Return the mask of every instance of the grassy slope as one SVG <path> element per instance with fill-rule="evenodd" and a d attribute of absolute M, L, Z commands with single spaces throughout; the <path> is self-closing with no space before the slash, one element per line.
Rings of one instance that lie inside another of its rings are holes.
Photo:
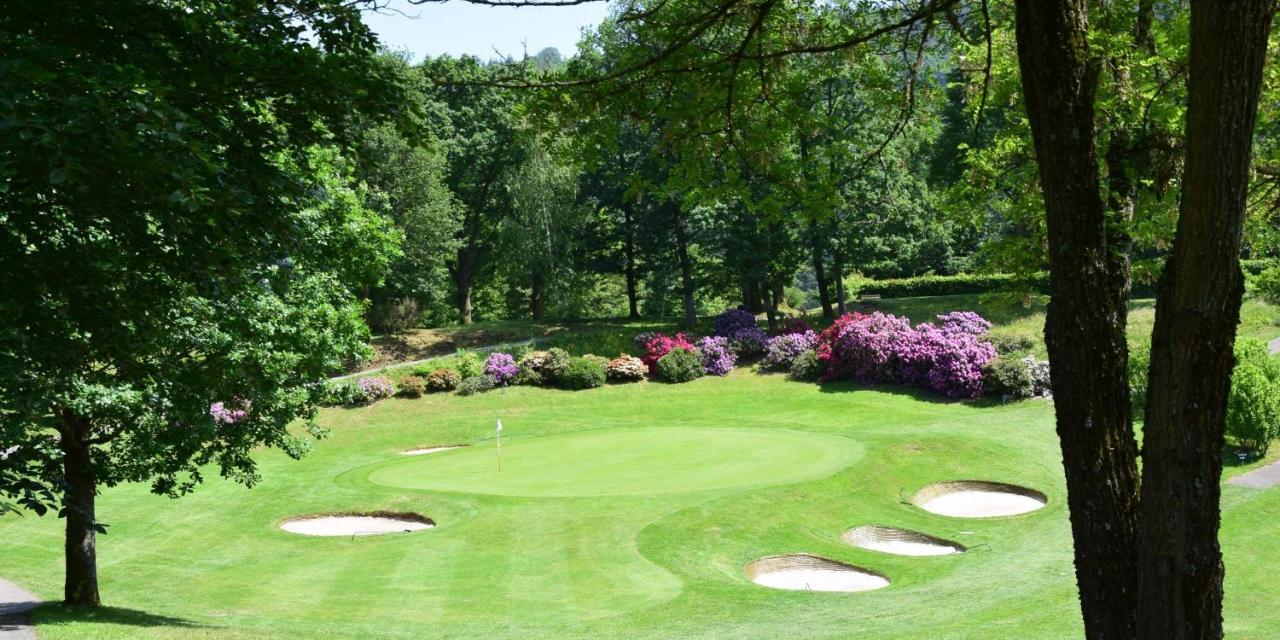
<path fill-rule="evenodd" d="M 216 480 L 176 503 L 131 486 L 106 491 L 100 515 L 113 526 L 101 545 L 102 592 L 112 609 L 92 620 L 51 607 L 36 612 L 41 638 L 253 638 L 266 637 L 631 638 L 1055 638 L 1079 636 L 1064 495 L 1049 403 L 1037 400 L 996 408 L 947 403 L 892 390 L 807 385 L 741 371 L 726 379 L 703 379 L 680 387 L 648 383 L 575 393 L 520 388 L 468 398 L 433 396 L 323 414 L 334 434 L 301 463 L 265 454 L 263 484 L 250 491 Z M 852 439 L 864 454 L 839 472 L 793 484 L 643 496 L 548 498 L 413 491 L 372 484 L 367 473 L 406 447 L 466 441 L 487 447 L 498 415 L 512 444 L 534 437 L 608 428 L 661 438 L 666 429 L 786 429 Z M 1228 486 L 1223 510 L 1228 573 L 1227 625 L 1235 639 L 1280 636 L 1280 611 L 1265 605 L 1277 596 L 1267 560 L 1280 557 L 1280 491 L 1251 492 Z M 880 570 L 895 580 L 888 589 L 859 595 L 776 592 L 747 583 L 742 567 L 757 556 L 806 551 Z M 1049 507 L 1012 520 L 962 521 L 933 516 L 900 501 L 930 481 L 981 478 L 1023 483 L 1047 492 Z M 0 573 L 52 599 L 61 590 L 59 520 L 0 517 Z M 360 539 L 310 539 L 275 530 L 281 518 L 308 512 L 379 508 L 423 511 L 440 522 L 437 529 L 411 535 Z M 959 557 L 901 558 L 850 548 L 838 542 L 841 531 L 866 522 L 919 528 L 975 547 Z"/>

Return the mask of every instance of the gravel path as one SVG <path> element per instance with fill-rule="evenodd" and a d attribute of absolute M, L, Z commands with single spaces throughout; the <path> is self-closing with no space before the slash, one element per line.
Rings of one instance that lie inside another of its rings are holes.
<path fill-rule="evenodd" d="M 1273 339 L 1268 342 L 1269 352 L 1273 355 L 1280 353 L 1280 337 L 1278 337 Z"/>
<path fill-rule="evenodd" d="M 1280 484 L 1280 462 L 1276 462 L 1255 470 L 1239 475 L 1228 480 L 1228 484 L 1256 489 L 1266 489 Z"/>
<path fill-rule="evenodd" d="M 0 578 L 0 640 L 34 640 L 36 636 L 34 630 L 28 622 L 26 612 L 37 606 L 40 602 L 37 597 L 11 582 Z"/>

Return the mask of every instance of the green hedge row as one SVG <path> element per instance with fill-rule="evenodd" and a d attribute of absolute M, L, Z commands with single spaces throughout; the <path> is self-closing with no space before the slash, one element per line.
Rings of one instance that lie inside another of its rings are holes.
<path fill-rule="evenodd" d="M 1027 277 L 1021 277 L 1010 274 L 979 274 L 933 275 L 866 281 L 859 288 L 861 294 L 878 294 L 885 298 L 915 297 L 949 295 L 967 295 L 1030 289 L 1046 295 L 1049 291 L 1049 273 L 1039 272 Z M 1241 268 L 1247 274 L 1255 276 L 1275 261 L 1261 259 L 1241 260 Z M 1132 297 L 1152 297 L 1156 293 L 1154 284 L 1134 282 Z"/>

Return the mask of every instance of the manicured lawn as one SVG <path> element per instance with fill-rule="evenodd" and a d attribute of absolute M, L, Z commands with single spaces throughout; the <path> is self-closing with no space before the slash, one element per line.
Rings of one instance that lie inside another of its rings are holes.
<path fill-rule="evenodd" d="M 902 638 L 1059 638 L 1080 636 L 1065 499 L 1050 403 L 1038 400 L 1003 406 L 950 403 L 897 390 L 805 384 L 739 370 L 727 379 L 703 379 L 680 386 L 645 383 L 579 392 L 517 388 L 472 397 L 434 396 L 324 412 L 322 421 L 333 433 L 300 463 L 273 453 L 262 455 L 263 482 L 250 491 L 216 479 L 179 502 L 149 495 L 142 486 L 108 489 L 101 498 L 99 516 L 112 526 L 100 546 L 103 597 L 112 608 L 90 617 L 49 605 L 34 614 L 41 638 Z M 1280 637 L 1273 566 L 1280 557 L 1280 490 L 1257 492 L 1227 485 L 1223 504 L 1227 576 L 1226 624 L 1231 638 Z M 959 521 L 927 513 L 905 502 L 926 483 L 955 479 L 987 479 L 1027 485 L 1048 494 L 1048 507 L 1022 517 Z M 894 580 L 886 589 L 854 594 L 775 591 L 748 582 L 743 567 L 757 557 L 803 551 L 874 569 Z M 53 518 L 0 517 L 0 574 L 55 600 L 61 589 L 61 522 Z M 302 513 L 380 509 L 423 512 L 439 524 L 434 530 L 379 537 L 307 538 L 278 530 L 280 520 Z M 842 531 L 866 523 L 913 528 L 963 543 L 972 550 L 956 556 L 909 558 L 852 548 L 839 541 Z M 474 446 L 418 457 L 399 456 L 404 449 L 457 442 Z M 504 420 L 503 471 L 497 474 L 493 434 L 495 418 Z"/>

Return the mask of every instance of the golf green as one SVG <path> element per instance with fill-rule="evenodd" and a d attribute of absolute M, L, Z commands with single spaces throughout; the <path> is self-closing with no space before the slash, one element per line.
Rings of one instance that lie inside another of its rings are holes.
<path fill-rule="evenodd" d="M 668 427 L 600 430 L 545 437 L 509 438 L 502 444 L 500 472 L 498 468 L 498 452 L 493 443 L 404 459 L 376 466 L 367 478 L 375 484 L 397 488 L 511 496 L 550 497 L 640 495 L 687 493 L 739 487 L 777 485 L 822 478 L 847 467 L 861 457 L 862 447 L 846 437 L 785 430 Z"/>

